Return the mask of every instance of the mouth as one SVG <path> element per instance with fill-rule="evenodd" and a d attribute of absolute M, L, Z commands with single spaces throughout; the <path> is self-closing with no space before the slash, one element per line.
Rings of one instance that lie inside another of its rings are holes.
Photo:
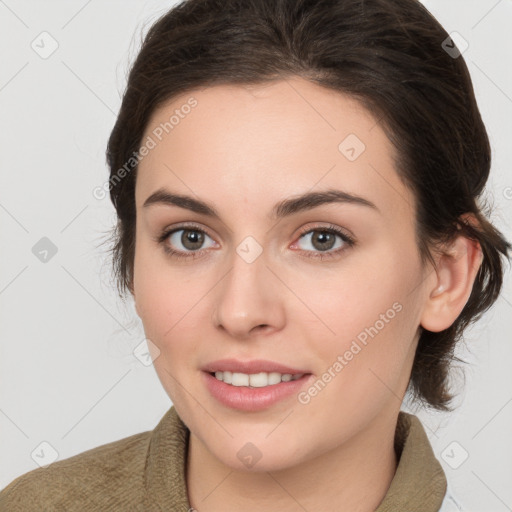
<path fill-rule="evenodd" d="M 298 393 L 309 383 L 313 374 L 309 369 L 296 368 L 274 361 L 259 359 L 245 361 L 231 358 L 214 361 L 201 367 L 204 384 L 209 392 L 218 402 L 227 407 L 241 411 L 250 412 L 262 411 L 291 398 Z"/>

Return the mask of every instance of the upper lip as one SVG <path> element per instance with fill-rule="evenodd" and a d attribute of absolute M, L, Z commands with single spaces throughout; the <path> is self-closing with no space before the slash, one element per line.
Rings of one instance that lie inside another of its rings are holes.
<path fill-rule="evenodd" d="M 262 372 L 270 373 L 271 372 L 275 372 L 283 374 L 293 374 L 291 375 L 311 373 L 308 371 L 289 367 L 285 365 L 276 362 L 260 359 L 256 359 L 248 361 L 241 361 L 234 359 L 223 359 L 211 362 L 202 367 L 202 370 L 207 372 L 226 371 L 250 374 L 254 374 Z"/>

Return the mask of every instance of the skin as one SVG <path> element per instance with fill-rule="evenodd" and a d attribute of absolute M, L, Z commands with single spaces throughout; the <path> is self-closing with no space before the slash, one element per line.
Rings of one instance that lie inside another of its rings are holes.
<path fill-rule="evenodd" d="M 201 512 L 274 510 L 375 511 L 387 492 L 398 463 L 393 447 L 396 421 L 410 376 L 420 325 L 437 332 L 451 325 L 467 302 L 482 255 L 478 245 L 460 236 L 438 261 L 438 270 L 421 266 L 414 235 L 415 198 L 400 180 L 393 166 L 393 147 L 374 118 L 354 100 L 297 77 L 258 86 L 219 85 L 177 96 L 154 112 L 142 140 L 193 96 L 198 103 L 140 162 L 136 185 L 136 243 L 132 292 L 147 338 L 152 341 L 155 371 L 183 421 L 191 431 L 186 478 L 190 505 Z M 403 307 L 308 404 L 300 404 L 295 395 L 261 412 L 243 412 L 225 407 L 209 394 L 201 379 L 201 366 L 218 358 L 267 359 L 310 371 L 312 383 L 324 374 L 364 329 L 374 325 L 396 302 Z M 327 204 L 275 221 L 268 217 L 275 203 L 299 194 L 329 189 L 343 190 L 370 200 L 379 210 L 356 204 Z M 207 233 L 199 258 L 190 258 L 192 250 L 180 243 L 181 232 L 163 242 L 189 255 L 179 260 L 168 255 L 155 239 L 165 229 L 192 221 Z M 148 196 L 161 187 L 208 202 L 220 212 L 219 220 L 172 205 L 158 204 L 142 207 Z M 330 252 L 345 247 L 334 257 L 322 260 L 307 256 L 321 251 L 311 237 L 330 225 L 337 226 L 354 237 L 356 244 L 350 248 L 339 237 Z M 349 161 L 337 148 L 348 134 L 355 134 L 367 147 L 355 161 Z M 264 250 L 254 262 L 248 264 L 235 250 L 247 236 L 252 236 Z M 247 442 L 255 444 L 262 456 L 256 465 L 248 469 L 236 455 Z M 302 239 L 300 228 L 311 228 Z"/>

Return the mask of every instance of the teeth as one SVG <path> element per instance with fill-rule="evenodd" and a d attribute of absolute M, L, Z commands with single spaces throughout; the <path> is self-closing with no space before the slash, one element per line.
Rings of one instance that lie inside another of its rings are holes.
<path fill-rule="evenodd" d="M 246 386 L 255 388 L 258 387 L 263 387 L 293 380 L 301 378 L 304 374 L 290 375 L 292 374 L 281 374 L 277 372 L 263 372 L 255 374 L 246 374 L 242 373 L 225 371 L 226 372 L 219 371 L 215 372 L 215 377 L 219 380 L 237 387 L 242 386 Z"/>
<path fill-rule="evenodd" d="M 249 375 L 240 373 L 233 373 L 232 376 L 232 380 L 231 385 L 236 386 L 248 386 L 249 384 Z"/>

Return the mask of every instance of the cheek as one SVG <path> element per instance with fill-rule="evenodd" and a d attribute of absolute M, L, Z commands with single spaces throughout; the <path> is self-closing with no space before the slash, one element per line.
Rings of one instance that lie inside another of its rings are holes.
<path fill-rule="evenodd" d="M 343 349 L 344 345 L 376 322 L 402 295 L 400 277 L 389 274 L 383 276 L 382 267 L 375 262 L 379 260 L 378 256 L 370 261 L 355 261 L 355 258 L 338 268 L 333 268 L 332 272 L 327 272 L 323 269 L 288 277 L 288 281 L 294 283 L 293 290 L 299 300 L 291 300 L 289 304 L 294 304 L 292 309 L 294 317 L 292 321 L 304 326 L 306 322 L 319 338 L 326 341 L 321 345 L 328 351 L 334 348 Z M 381 257 L 380 262 L 384 267 L 391 268 L 389 262 L 384 263 Z"/>
<path fill-rule="evenodd" d="M 182 268 L 174 270 L 166 259 L 157 249 L 146 248 L 142 243 L 137 249 L 134 267 L 134 285 L 138 314 L 143 324 L 146 337 L 154 343 L 160 352 L 160 356 L 154 361 L 156 371 L 162 376 L 162 369 L 167 368 L 182 371 L 188 361 L 194 360 L 187 355 L 197 352 L 197 346 L 204 337 L 201 333 L 207 325 L 208 313 L 208 302 L 205 297 L 212 286 L 205 275 L 201 277 L 189 270 Z M 180 365 L 175 364 L 180 360 Z"/>
<path fill-rule="evenodd" d="M 377 316 L 369 314 L 368 305 L 363 314 L 346 321 L 341 320 L 334 326 L 339 328 L 337 336 L 324 336 L 321 344 L 316 345 L 315 353 L 324 364 L 304 395 L 299 396 L 301 404 L 307 404 L 304 409 L 318 412 L 325 422 L 334 425 L 330 433 L 334 438 L 356 426 L 362 427 L 374 415 L 388 404 L 397 405 L 405 391 L 408 380 L 412 341 L 406 319 L 407 309 L 397 300 L 391 307 L 375 308 L 375 312 L 383 313 L 384 320 Z"/>
<path fill-rule="evenodd" d="M 294 309 L 295 322 L 305 327 L 305 318 L 311 318 L 309 333 L 311 347 L 325 367 L 320 371 L 330 371 L 336 375 L 334 388 L 359 395 L 370 390 L 373 386 L 382 387 L 378 379 L 398 385 L 405 365 L 409 362 L 411 346 L 414 342 L 420 310 L 418 297 L 413 293 L 414 283 L 420 279 L 419 268 L 414 258 L 404 260 L 394 252 L 390 250 L 372 254 L 375 258 L 350 267 L 350 272 L 339 272 L 314 280 L 304 278 L 300 283 L 299 292 L 306 294 L 308 308 L 314 315 L 299 308 Z"/>
<path fill-rule="evenodd" d="M 170 329 L 175 321 L 175 305 L 172 299 L 172 295 L 168 293 L 158 280 L 154 280 L 147 274 L 152 272 L 139 272 L 138 281 L 134 283 L 138 313 L 142 321 L 147 337 L 155 340 L 154 342 L 158 345 L 163 333 Z"/>
<path fill-rule="evenodd" d="M 163 334 L 170 330 L 181 316 L 185 314 L 186 305 L 190 302 L 189 297 L 192 293 L 193 286 L 187 286 L 169 272 L 170 267 L 162 250 L 153 243 L 142 236 L 137 242 L 134 263 L 134 288 L 137 306 L 137 310 L 146 330 L 146 335 L 150 333 L 158 339 L 162 339 Z"/>
<path fill-rule="evenodd" d="M 186 403 L 188 399 L 182 385 L 193 370 L 194 356 L 201 336 L 198 337 L 199 315 L 205 315 L 204 306 L 199 299 L 202 294 L 197 280 L 183 277 L 185 273 L 177 274 L 170 271 L 170 266 L 161 263 L 162 257 L 154 257 L 153 253 L 145 252 L 142 247 L 135 261 L 134 284 L 138 313 L 143 325 L 145 336 L 154 344 L 156 357 L 153 356 L 153 366 L 164 388 L 174 403 Z"/>

